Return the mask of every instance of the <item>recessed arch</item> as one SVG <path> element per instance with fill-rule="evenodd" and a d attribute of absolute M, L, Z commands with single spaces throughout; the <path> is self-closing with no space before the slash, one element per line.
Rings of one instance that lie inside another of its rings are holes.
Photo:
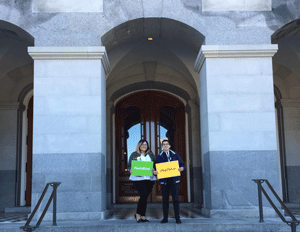
<path fill-rule="evenodd" d="M 11 23 L 1 20 L 0 21 L 0 45 L 1 49 L 0 54 L 0 100 L 4 102 L 11 101 L 17 101 L 19 95 L 23 89 L 28 85 L 33 83 L 33 62 L 32 58 L 28 55 L 27 48 L 30 46 L 34 46 L 34 37 L 27 32 L 21 28 Z"/>
<path fill-rule="evenodd" d="M 159 39 L 163 39 L 169 41 L 177 41 L 185 44 L 193 49 L 197 52 L 201 49 L 200 48 L 204 41 L 204 35 L 192 27 L 186 24 L 176 20 L 168 18 L 137 18 L 139 19 L 130 20 L 119 25 L 110 30 L 102 36 L 102 43 L 106 48 L 108 53 L 115 48 L 130 41 L 147 40 L 148 36 L 155 40 Z"/>
<path fill-rule="evenodd" d="M 119 114 L 116 108 L 120 101 L 133 94 L 137 95 L 146 91 L 154 91 L 160 94 L 166 94 L 182 104 L 184 131 L 182 131 L 182 135 L 186 136 L 186 149 L 183 153 L 192 154 L 189 160 L 196 159 L 202 160 L 200 154 L 193 153 L 194 150 L 201 151 L 199 142 L 191 144 L 190 141 L 200 141 L 199 129 L 192 125 L 192 120 L 199 118 L 199 98 L 200 100 L 199 76 L 194 69 L 194 64 L 201 46 L 204 42 L 204 35 L 190 26 L 181 22 L 172 19 L 164 18 L 140 18 L 123 23 L 112 29 L 102 36 L 102 43 L 106 48 L 110 63 L 111 71 L 106 78 L 107 117 L 109 120 L 107 133 L 108 140 L 107 149 L 112 155 L 108 162 L 108 167 L 114 168 L 117 161 L 114 155 L 116 152 L 116 127 L 120 124 Z M 202 192 L 193 192 L 194 186 L 201 188 L 199 181 L 193 183 L 194 180 L 190 180 L 187 184 L 193 187 L 189 189 L 188 201 L 192 201 L 195 196 L 197 203 L 202 202 Z M 138 111 L 134 107 L 130 108 L 125 113 L 131 117 L 126 128 L 126 130 L 140 121 L 136 116 Z M 111 177 L 114 181 L 108 184 L 112 191 L 112 195 L 111 202 L 114 203 L 115 196 L 117 195 L 116 180 L 115 176 L 117 173 L 113 171 Z M 171 128 L 172 120 L 168 121 L 163 121 L 161 124 L 167 128 Z M 173 108 L 167 108 L 161 113 L 167 115 L 172 112 Z M 192 178 L 191 172 L 187 171 L 187 177 Z M 152 41 L 147 40 L 148 37 L 153 37 Z M 194 168 L 198 170 L 198 166 L 194 166 L 190 169 Z M 128 136 L 124 131 L 124 138 Z M 187 161 L 190 165 L 193 162 Z"/>
<path fill-rule="evenodd" d="M 24 41 L 28 43 L 28 45 L 33 46 L 34 44 L 34 37 L 29 33 L 20 27 L 16 25 L 6 21 L 2 20 L 0 20 L 0 39 L 6 38 L 13 39 L 20 41 Z"/>
<path fill-rule="evenodd" d="M 22 189 L 24 168 L 24 151 L 23 147 L 26 142 L 26 137 L 24 134 L 27 127 L 23 124 L 25 119 L 24 112 L 27 111 L 28 104 L 27 100 L 33 87 L 33 61 L 27 52 L 28 46 L 34 46 L 34 37 L 20 27 L 7 21 L 0 20 L 0 89 L 0 103 L 12 105 L 5 110 L 1 120 L 2 122 L 7 125 L 6 130 L 2 130 L 2 137 L 11 137 L 10 141 L 2 145 L 7 147 L 1 151 L 9 162 L 15 164 L 9 168 L 9 172 L 12 172 L 15 177 L 13 181 L 8 175 L 3 181 L 9 182 L 7 192 L 13 196 L 7 203 L 7 206 L 17 206 L 24 205 L 23 200 L 24 193 Z M 15 147 L 10 147 L 10 144 L 15 144 Z"/>
<path fill-rule="evenodd" d="M 27 162 L 29 166 L 32 165 L 32 158 L 28 158 L 27 151 L 28 153 L 28 148 L 32 150 L 32 144 L 27 144 L 28 140 L 27 137 L 29 132 L 31 131 L 31 138 L 32 136 L 32 129 L 33 131 L 32 120 L 33 118 L 30 119 L 31 123 L 28 124 L 28 110 L 33 111 L 33 102 L 30 105 L 30 101 L 33 101 L 33 92 L 34 94 L 33 88 L 33 84 L 29 84 L 24 88 L 19 95 L 18 100 L 20 104 L 20 109 L 18 115 L 18 135 L 17 156 L 17 165 L 16 169 L 17 175 L 17 186 L 16 191 L 17 205 L 22 206 L 26 206 L 25 196 L 26 186 L 27 184 L 31 186 L 31 179 L 29 180 L 26 172 L 32 172 L 32 170 L 27 170 L 26 166 Z M 31 196 L 27 196 L 27 200 L 31 198 Z M 27 204 L 28 206 L 28 201 Z"/>
<path fill-rule="evenodd" d="M 125 83 L 120 83 L 127 81 L 126 85 L 146 81 L 163 81 L 171 83 L 177 82 L 176 86 L 188 85 L 189 92 L 195 92 L 199 97 L 199 76 L 194 70 L 194 63 L 205 38 L 203 34 L 192 27 L 179 21 L 167 18 L 140 18 L 125 22 L 112 29 L 102 36 L 102 43 L 106 48 L 110 62 L 111 71 L 107 77 L 107 90 L 110 94 L 118 89 L 120 85 L 125 85 Z M 147 40 L 148 37 L 153 37 L 152 41 Z M 123 74 L 126 73 L 126 78 Z"/>
<path fill-rule="evenodd" d="M 275 104 L 276 110 L 278 148 L 280 156 L 281 173 L 282 195 L 285 202 L 289 203 L 298 202 L 300 199 L 298 190 L 300 187 L 297 177 L 300 172 L 299 151 L 299 145 L 298 141 L 300 137 L 299 130 L 300 120 L 298 115 L 300 110 L 300 28 L 300 19 L 296 19 L 283 26 L 274 32 L 271 38 L 273 43 L 278 45 L 278 51 L 273 58 Z"/>
<path fill-rule="evenodd" d="M 178 87 L 173 85 L 160 82 L 156 82 L 152 81 L 154 82 L 141 82 L 129 85 L 122 88 L 117 91 L 111 96 L 110 100 L 114 102 L 115 102 L 122 97 L 133 92 L 141 91 L 146 90 L 159 90 L 170 93 L 173 95 L 177 96 L 185 101 L 185 105 L 191 98 L 187 92 L 183 90 Z"/>

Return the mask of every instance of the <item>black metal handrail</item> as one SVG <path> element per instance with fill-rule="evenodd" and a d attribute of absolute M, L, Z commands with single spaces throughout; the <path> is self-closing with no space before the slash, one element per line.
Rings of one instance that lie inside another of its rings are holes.
<path fill-rule="evenodd" d="M 262 199 L 262 195 L 261 192 L 263 192 L 265 196 L 271 205 L 283 222 L 287 223 L 287 225 L 291 226 L 291 228 L 292 232 L 296 232 L 296 225 L 297 227 L 300 223 L 300 221 L 296 219 L 294 215 L 292 213 L 286 206 L 284 203 L 277 194 L 267 179 L 253 179 L 254 182 L 257 183 L 258 187 L 258 193 L 259 207 L 260 221 L 258 222 L 264 222 L 263 217 Z M 263 182 L 265 182 L 282 207 L 288 214 L 292 219 L 291 221 L 287 221 L 284 217 L 280 212 L 271 199 L 265 190 L 262 185 Z"/>
<path fill-rule="evenodd" d="M 57 226 L 56 221 L 56 209 L 57 189 L 61 182 L 49 182 L 51 183 L 47 183 L 41 196 L 38 202 L 30 216 L 24 226 L 23 226 L 19 228 L 25 230 L 23 231 L 28 231 L 30 232 L 35 230 L 41 223 L 51 203 L 51 202 L 53 198 L 53 226 Z M 29 225 L 39 207 L 46 193 L 49 186 L 49 185 L 53 187 L 52 193 L 48 201 L 46 206 L 43 211 L 36 225 L 35 226 L 31 226 Z"/>

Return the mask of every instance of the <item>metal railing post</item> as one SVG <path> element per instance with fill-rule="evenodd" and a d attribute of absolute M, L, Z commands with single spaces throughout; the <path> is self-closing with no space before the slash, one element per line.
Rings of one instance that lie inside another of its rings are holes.
<path fill-rule="evenodd" d="M 291 224 L 291 228 L 292 232 L 296 232 L 296 223 L 292 222 Z"/>
<path fill-rule="evenodd" d="M 50 205 L 52 200 L 53 200 L 53 226 L 57 226 L 56 219 L 56 214 L 57 196 L 57 189 L 61 182 L 52 182 L 47 184 L 38 202 L 30 216 L 25 225 L 21 227 L 19 227 L 25 231 L 34 231 L 41 223 Z M 31 226 L 29 225 L 36 212 L 42 201 L 45 195 L 49 185 L 51 185 L 53 188 L 52 194 L 51 195 L 40 217 L 36 225 L 37 226 Z"/>
<path fill-rule="evenodd" d="M 264 222 L 263 216 L 263 212 L 262 199 L 262 192 L 259 184 L 258 186 L 258 192 L 259 208 L 259 212 L 260 218 L 259 222 L 261 223 Z M 259 180 L 261 184 L 263 181 Z"/>
<path fill-rule="evenodd" d="M 269 180 L 263 179 L 253 179 L 253 180 L 258 186 L 258 193 L 259 205 L 260 221 L 258 222 L 263 222 L 263 218 L 262 199 L 262 194 L 260 193 L 263 193 L 268 201 L 282 221 L 291 227 L 292 232 L 296 232 L 296 225 L 297 227 L 300 223 L 286 206 L 282 201 L 273 188 L 268 181 Z M 292 219 L 291 221 L 287 221 L 284 217 L 280 212 L 271 199 L 262 185 L 263 182 L 265 182 L 282 207 L 289 215 Z"/>
<path fill-rule="evenodd" d="M 57 226 L 56 219 L 56 214 L 57 198 L 57 188 L 60 184 L 60 182 L 54 182 L 50 185 L 53 187 L 53 195 L 54 193 L 53 198 L 53 224 L 51 225 L 56 226 Z"/>

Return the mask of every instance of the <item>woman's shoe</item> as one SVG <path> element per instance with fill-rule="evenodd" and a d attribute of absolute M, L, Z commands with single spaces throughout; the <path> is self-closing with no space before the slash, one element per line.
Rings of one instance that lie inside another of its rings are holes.
<path fill-rule="evenodd" d="M 143 223 L 144 222 L 149 222 L 149 220 L 145 219 L 141 219 Z"/>
<path fill-rule="evenodd" d="M 134 218 L 135 218 L 137 223 L 143 222 L 142 219 L 137 220 L 136 215 L 137 214 L 134 214 Z"/>

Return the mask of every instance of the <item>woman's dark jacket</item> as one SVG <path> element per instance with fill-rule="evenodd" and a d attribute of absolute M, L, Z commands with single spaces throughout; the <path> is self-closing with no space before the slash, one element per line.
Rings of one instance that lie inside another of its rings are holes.
<path fill-rule="evenodd" d="M 178 160 L 179 164 L 179 167 L 183 167 L 185 171 L 186 170 L 184 164 L 178 153 L 175 152 L 171 150 L 169 150 L 170 158 L 170 162 Z M 156 158 L 155 164 L 159 163 L 167 162 L 169 161 L 167 156 L 165 152 L 163 150 Z M 180 176 L 175 176 L 177 177 L 171 177 L 173 181 L 174 185 L 175 184 L 180 182 Z M 162 179 L 159 179 L 160 183 L 163 184 L 167 184 L 166 181 L 166 180 L 170 178 L 166 178 Z M 158 169 L 157 171 L 159 171 Z"/>
<path fill-rule="evenodd" d="M 138 160 L 138 156 L 140 159 L 141 155 L 141 154 L 136 153 L 138 152 L 133 152 L 130 156 L 129 161 L 127 166 L 129 171 L 131 168 L 132 159 L 133 160 Z M 150 157 L 152 162 L 153 162 L 153 168 L 155 167 L 154 165 L 155 161 L 155 157 L 153 153 L 150 151 L 147 155 L 149 154 Z"/>

